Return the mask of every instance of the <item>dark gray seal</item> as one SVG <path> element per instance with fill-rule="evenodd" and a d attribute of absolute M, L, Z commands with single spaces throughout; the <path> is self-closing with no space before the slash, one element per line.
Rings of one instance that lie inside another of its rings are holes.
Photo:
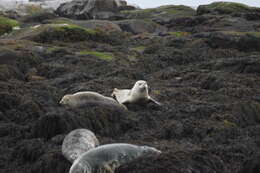
<path fill-rule="evenodd" d="M 94 133 L 89 130 L 85 129 L 77 129 L 72 131 L 64 138 L 62 146 L 62 153 L 64 156 L 66 158 L 73 163 L 78 157 L 89 150 L 94 148 L 98 146 L 99 144 L 99 142 Z"/>
<path fill-rule="evenodd" d="M 90 150 L 81 155 L 78 159 L 76 159 L 70 169 L 70 173 L 103 173 L 105 172 L 114 173 L 115 169 L 119 167 L 121 165 L 129 162 L 137 158 L 146 154 L 159 154 L 162 152 L 152 147 L 144 146 L 140 146 L 129 144 L 117 143 L 119 144 L 109 144 L 100 146 L 96 148 Z"/>

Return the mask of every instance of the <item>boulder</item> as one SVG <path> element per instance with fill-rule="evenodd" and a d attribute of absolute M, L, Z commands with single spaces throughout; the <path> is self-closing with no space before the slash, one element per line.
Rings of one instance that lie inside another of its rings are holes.
<path fill-rule="evenodd" d="M 129 7 L 126 2 L 127 1 L 117 0 L 76 0 L 62 4 L 57 8 L 56 13 L 59 15 L 65 17 L 77 19 L 113 19 L 120 18 L 119 12 L 120 10 L 129 9 Z"/>

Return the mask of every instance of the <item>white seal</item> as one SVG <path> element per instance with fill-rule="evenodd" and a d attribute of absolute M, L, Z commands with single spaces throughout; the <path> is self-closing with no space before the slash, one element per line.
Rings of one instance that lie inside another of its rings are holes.
<path fill-rule="evenodd" d="M 146 81 L 140 80 L 138 81 L 137 81 L 131 90 L 129 89 L 118 89 L 116 88 L 114 89 L 112 94 L 110 95 L 113 97 L 121 104 L 133 103 L 146 102 L 150 102 L 150 101 L 155 103 L 159 105 L 163 105 L 162 104 L 158 102 L 151 97 L 149 96 L 148 91 L 148 86 Z"/>
<path fill-rule="evenodd" d="M 83 106 L 90 103 L 99 104 L 110 105 L 118 107 L 125 109 L 127 109 L 125 106 L 119 103 L 114 99 L 113 98 L 104 96 L 96 92 L 87 91 L 85 92 L 78 92 L 74 94 L 68 94 L 64 96 L 63 97 L 59 103 L 62 105 L 68 106 L 73 108 Z"/>

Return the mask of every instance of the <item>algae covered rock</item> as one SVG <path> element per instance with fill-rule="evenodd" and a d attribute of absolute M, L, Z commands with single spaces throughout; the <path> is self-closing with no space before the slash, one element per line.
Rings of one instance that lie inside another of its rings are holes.
<path fill-rule="evenodd" d="M 107 20 L 76 20 L 65 18 L 55 18 L 57 19 L 45 20 L 44 23 L 49 24 L 72 24 L 80 26 L 87 29 L 100 30 L 106 32 L 120 32 L 122 31 L 119 25 L 114 22 Z"/>
<path fill-rule="evenodd" d="M 187 16 L 191 16 L 195 14 L 196 13 L 195 10 L 190 7 L 182 5 L 165 5 L 167 6 L 162 6 L 157 8 L 143 9 L 131 10 L 130 12 L 129 10 L 121 11 L 121 12 L 124 16 L 125 17 L 129 19 L 142 19 L 167 20 L 174 17 Z"/>
<path fill-rule="evenodd" d="M 235 14 L 242 13 L 255 12 L 259 12 L 260 14 L 260 8 L 251 7 L 244 4 L 232 2 L 215 2 L 208 5 L 200 5 L 197 10 L 197 14 L 201 15 L 204 14 L 210 13 L 215 14 Z"/>
<path fill-rule="evenodd" d="M 249 51 L 260 51 L 260 36 L 259 32 L 239 32 L 227 31 L 224 31 L 220 32 L 211 32 L 208 40 L 208 44 L 213 48 L 231 48 L 238 49 L 242 51 L 248 52 Z"/>
<path fill-rule="evenodd" d="M 19 39 L 23 39 L 30 40 L 43 43 L 57 41 L 73 42 L 89 40 L 98 40 L 102 38 L 103 38 L 103 36 L 101 32 L 96 30 L 88 29 L 76 25 L 70 24 L 46 24 L 42 25 L 37 25 L 33 27 L 25 28 L 18 32 L 13 34 L 11 37 L 15 37 Z"/>
<path fill-rule="evenodd" d="M 12 31 L 14 27 L 18 27 L 19 26 L 19 22 L 18 22 L 15 20 L 9 18 L 3 17 L 0 16 L 0 36 L 4 34 Z"/>

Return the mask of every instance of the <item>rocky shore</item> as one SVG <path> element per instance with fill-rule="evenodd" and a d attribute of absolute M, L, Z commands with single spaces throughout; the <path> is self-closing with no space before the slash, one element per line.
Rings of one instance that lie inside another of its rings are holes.
<path fill-rule="evenodd" d="M 200 6 L 197 10 L 183 5 L 177 6 L 172 5 L 149 9 L 140 9 L 112 2 L 105 6 L 96 2 L 90 6 L 89 1 L 77 1 L 79 6 L 75 5 L 76 1 L 61 5 L 56 11 L 45 9 L 35 5 L 25 6 L 22 10 L 10 11 L 0 11 L 0 149 L 0 173 L 68 173 L 71 165 L 61 153 L 61 144 L 66 134 L 77 128 L 85 128 L 94 132 L 102 144 L 121 142 L 155 147 L 163 152 L 158 156 L 146 156 L 138 159 L 117 169 L 117 173 L 260 173 L 260 9 L 237 3 L 221 2 Z M 59 105 L 59 100 L 66 94 L 82 91 L 94 91 L 109 97 L 114 88 L 131 88 L 137 80 L 146 80 L 151 88 L 150 95 L 162 103 L 162 107 L 150 103 L 146 105 L 130 105 L 126 111 L 114 107 L 91 105 L 75 109 L 67 108 Z"/>

